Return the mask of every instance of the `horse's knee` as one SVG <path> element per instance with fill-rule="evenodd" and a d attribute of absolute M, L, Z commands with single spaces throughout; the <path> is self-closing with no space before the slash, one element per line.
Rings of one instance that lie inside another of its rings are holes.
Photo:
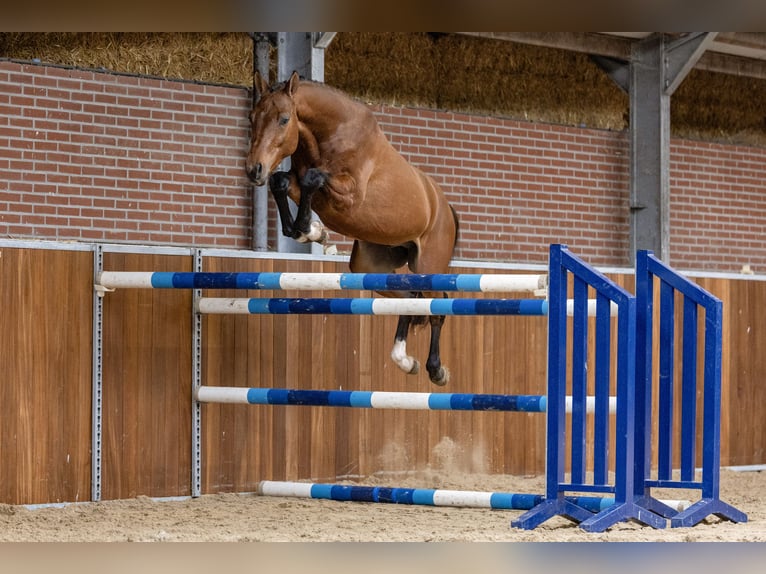
<path fill-rule="evenodd" d="M 301 180 L 301 188 L 304 189 L 316 190 L 325 185 L 328 179 L 329 175 L 325 172 L 317 168 L 308 169 Z"/>
<path fill-rule="evenodd" d="M 274 196 L 286 196 L 290 185 L 290 176 L 288 172 L 281 171 L 275 172 L 269 177 L 269 189 Z"/>

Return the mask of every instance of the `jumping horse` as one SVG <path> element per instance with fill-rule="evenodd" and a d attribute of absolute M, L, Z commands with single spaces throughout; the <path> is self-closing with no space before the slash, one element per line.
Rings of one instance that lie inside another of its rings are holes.
<path fill-rule="evenodd" d="M 323 226 L 354 240 L 349 266 L 353 273 L 394 273 L 406 265 L 412 273 L 446 273 L 452 257 L 458 234 L 458 218 L 438 184 L 398 153 L 386 138 L 369 108 L 340 91 L 321 83 L 302 80 L 295 71 L 288 80 L 270 87 L 259 72 L 254 75 L 253 109 L 250 115 L 251 140 L 246 162 L 246 172 L 255 185 L 268 185 L 278 208 L 283 234 L 302 242 L 311 241 L 325 243 L 327 235 Z M 416 374 L 420 363 L 406 353 L 406 339 L 411 326 L 425 323 L 425 317 L 399 316 L 391 358 L 405 373 Z M 426 366 L 432 383 L 443 385 L 449 381 L 449 372 L 440 360 L 440 335 L 445 316 L 430 316 L 431 340 Z M 291 156 L 290 172 L 275 171 L 282 160 Z M 405 292 L 380 293 L 389 297 L 421 296 Z M 295 217 L 289 212 L 288 197 L 299 206 Z M 312 209 L 322 222 L 311 221 Z"/>

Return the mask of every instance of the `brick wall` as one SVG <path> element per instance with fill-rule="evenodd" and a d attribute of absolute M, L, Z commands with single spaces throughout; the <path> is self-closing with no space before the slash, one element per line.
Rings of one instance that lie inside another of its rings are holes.
<path fill-rule="evenodd" d="M 524 262 L 547 263 L 549 243 L 567 243 L 595 264 L 616 264 L 627 260 L 629 245 L 627 140 L 625 134 L 544 124 L 534 124 L 499 118 L 379 106 L 380 123 L 396 147 L 437 179 L 453 201 L 461 220 L 461 240 L 457 255 L 461 258 Z"/>
<path fill-rule="evenodd" d="M 249 104 L 245 90 L 57 68 L 1 62 L 0 73 L 0 236 L 65 240 L 211 245 L 236 248 L 249 247 L 250 204 L 242 163 L 242 151 L 247 144 L 248 128 L 243 111 Z"/>
<path fill-rule="evenodd" d="M 246 117 L 249 100 L 247 90 L 7 62 L 0 62 L 0 237 L 143 243 L 248 248 L 251 244 L 251 191 L 243 171 L 248 134 Z M 628 141 L 623 133 L 375 104 L 373 110 L 395 146 L 442 185 L 461 216 L 461 237 L 457 258 L 545 264 L 548 243 L 562 241 L 595 265 L 628 265 L 629 255 Z M 671 170 L 671 264 L 682 269 L 737 271 L 746 264 L 758 273 L 766 269 L 766 149 L 673 140 Z M 351 243 L 333 235 L 341 251 L 347 251 Z"/>

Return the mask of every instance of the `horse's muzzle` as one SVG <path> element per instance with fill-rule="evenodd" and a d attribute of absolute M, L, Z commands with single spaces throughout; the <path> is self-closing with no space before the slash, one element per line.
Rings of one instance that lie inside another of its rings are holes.
<path fill-rule="evenodd" d="M 263 167 L 263 163 L 258 163 L 254 164 L 248 164 L 246 167 L 246 171 L 249 178 L 255 185 L 260 186 L 265 185 L 266 179 L 267 174 Z"/>

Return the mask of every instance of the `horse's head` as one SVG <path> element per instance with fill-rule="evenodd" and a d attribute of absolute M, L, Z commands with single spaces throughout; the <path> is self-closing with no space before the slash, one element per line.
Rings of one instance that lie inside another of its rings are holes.
<path fill-rule="evenodd" d="M 264 185 L 269 176 L 283 159 L 291 155 L 297 148 L 299 137 L 298 122 L 296 114 L 296 107 L 293 97 L 299 83 L 299 76 L 295 71 L 281 87 L 270 89 L 266 80 L 256 71 L 254 77 L 254 105 L 250 115 L 251 129 L 251 142 L 246 164 L 246 170 L 249 177 L 256 185 Z"/>

